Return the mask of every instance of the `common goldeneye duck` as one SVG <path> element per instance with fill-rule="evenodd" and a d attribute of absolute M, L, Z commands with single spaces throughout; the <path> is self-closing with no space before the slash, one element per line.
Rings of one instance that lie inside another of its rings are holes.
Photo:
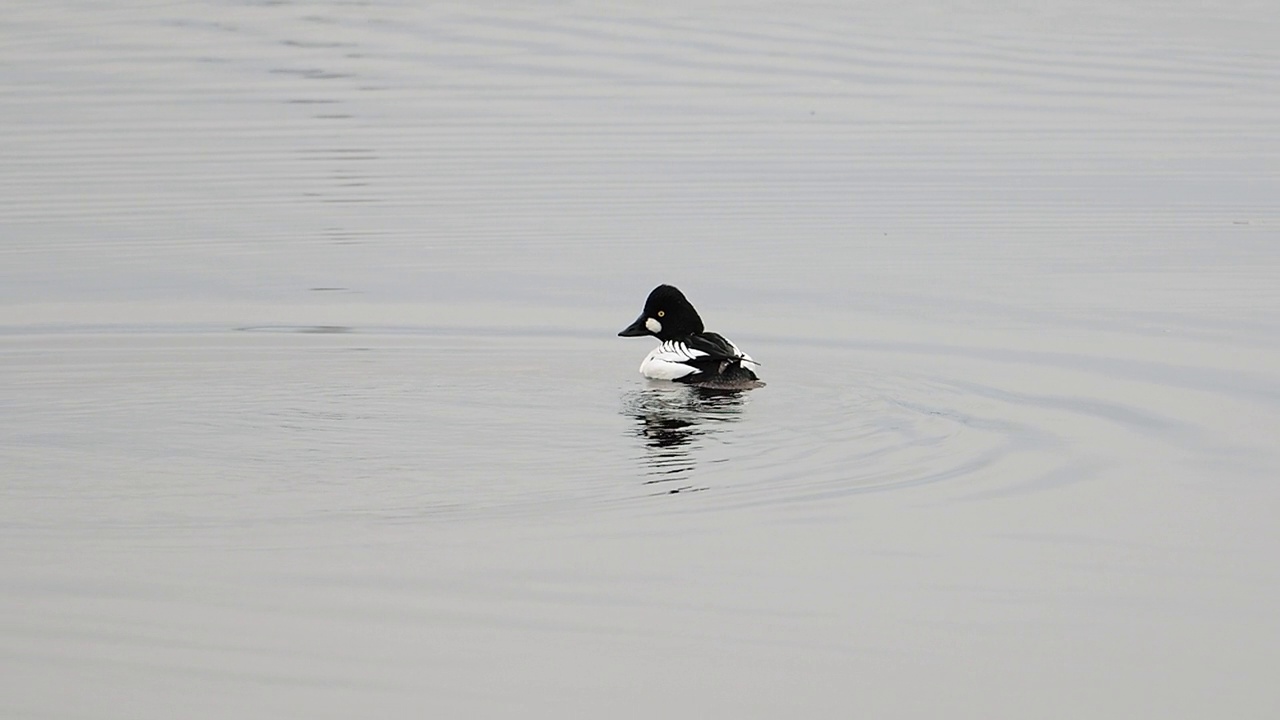
<path fill-rule="evenodd" d="M 643 311 L 637 320 L 617 335 L 625 337 L 652 335 L 661 341 L 660 345 L 647 355 L 639 369 L 645 377 L 713 387 L 754 387 L 762 385 L 755 373 L 744 364 L 758 364 L 730 341 L 717 333 L 705 331 L 701 318 L 682 292 L 673 286 L 663 284 L 657 287 L 649 295 Z"/>

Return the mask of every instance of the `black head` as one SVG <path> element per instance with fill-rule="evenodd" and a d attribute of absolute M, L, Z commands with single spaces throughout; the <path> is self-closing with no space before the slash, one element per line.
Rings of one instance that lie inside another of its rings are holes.
<path fill-rule="evenodd" d="M 663 341 L 687 337 L 693 334 L 703 332 L 704 326 L 697 312 L 681 292 L 672 285 L 660 285 L 651 292 L 646 302 L 644 310 L 637 320 L 617 335 L 627 337 L 652 335 Z"/>

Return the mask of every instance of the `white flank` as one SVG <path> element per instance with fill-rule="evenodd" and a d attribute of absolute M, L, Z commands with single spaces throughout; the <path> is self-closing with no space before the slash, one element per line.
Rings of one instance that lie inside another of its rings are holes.
<path fill-rule="evenodd" d="M 668 340 L 652 350 L 641 363 L 640 372 L 646 377 L 654 379 L 673 380 L 698 372 L 696 368 L 686 364 L 684 361 L 707 355 L 703 351 L 689 348 L 681 343 Z"/>

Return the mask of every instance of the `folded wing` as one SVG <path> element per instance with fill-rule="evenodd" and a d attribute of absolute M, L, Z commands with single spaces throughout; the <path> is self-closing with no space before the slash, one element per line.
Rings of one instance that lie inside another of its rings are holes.
<path fill-rule="evenodd" d="M 705 332 L 691 336 L 689 344 L 692 348 L 705 353 L 708 357 L 718 360 L 744 360 L 748 362 L 754 362 L 749 356 L 744 353 L 732 342 L 718 333 L 710 332 Z"/>
<path fill-rule="evenodd" d="M 655 379 L 694 381 L 696 376 L 716 376 L 721 374 L 730 366 L 740 366 L 742 362 L 754 362 L 750 357 L 743 353 L 730 341 L 716 333 L 700 333 L 690 337 L 687 342 L 675 341 L 666 341 L 653 350 L 641 364 L 640 371 L 644 376 Z"/>

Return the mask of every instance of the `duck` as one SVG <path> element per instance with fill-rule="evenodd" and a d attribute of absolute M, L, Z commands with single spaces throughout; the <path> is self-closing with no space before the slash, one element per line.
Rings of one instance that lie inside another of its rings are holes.
<path fill-rule="evenodd" d="M 662 284 L 652 290 L 645 303 L 644 310 L 634 322 L 617 334 L 622 337 L 652 336 L 662 342 L 642 360 L 639 370 L 647 378 L 708 387 L 742 388 L 763 386 L 757 375 L 748 365 L 760 365 L 721 334 L 706 331 L 697 311 L 681 291 L 672 285 Z"/>

